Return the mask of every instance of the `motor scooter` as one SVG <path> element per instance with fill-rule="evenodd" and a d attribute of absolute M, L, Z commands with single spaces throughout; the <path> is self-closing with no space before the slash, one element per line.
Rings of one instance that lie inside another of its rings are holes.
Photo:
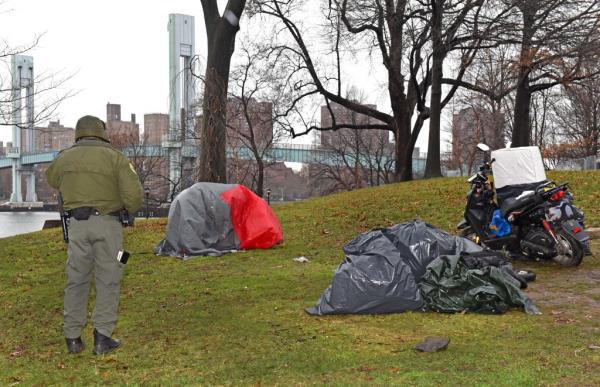
<path fill-rule="evenodd" d="M 470 186 L 465 207 L 464 218 L 458 225 L 459 234 L 493 250 L 503 251 L 514 257 L 524 257 L 534 260 L 552 260 L 563 266 L 576 266 L 580 264 L 584 255 L 589 252 L 589 237 L 584 229 L 582 213 L 572 204 L 573 198 L 568 188 L 568 183 L 558 184 L 552 181 L 546 181 L 538 185 L 532 190 L 524 191 L 517 196 L 505 199 L 499 206 L 495 199 L 494 183 L 490 178 L 495 160 L 489 157 L 489 147 L 484 144 L 478 144 L 478 148 L 485 157 L 479 171 L 467 180 Z M 499 222 L 503 232 L 498 232 Z"/>

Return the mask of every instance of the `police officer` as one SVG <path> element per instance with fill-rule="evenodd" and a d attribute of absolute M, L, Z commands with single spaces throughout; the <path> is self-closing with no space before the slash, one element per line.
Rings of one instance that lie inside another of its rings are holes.
<path fill-rule="evenodd" d="M 123 246 L 123 233 L 118 214 L 123 208 L 132 213 L 141 207 L 143 200 L 143 191 L 137 175 L 132 165 L 124 155 L 110 145 L 104 122 L 94 116 L 84 116 L 77 121 L 75 135 L 76 141 L 73 146 L 61 152 L 52 163 L 46 173 L 49 185 L 59 190 L 63 200 L 63 206 L 70 214 L 68 256 L 66 268 L 67 280 L 64 297 L 64 331 L 68 352 L 79 353 L 85 348 L 80 334 L 86 322 L 87 307 L 92 271 L 95 277 L 96 301 L 92 317 L 94 328 L 94 354 L 103 354 L 116 349 L 121 343 L 111 337 L 117 321 L 120 283 L 124 265 L 116 259 Z"/>

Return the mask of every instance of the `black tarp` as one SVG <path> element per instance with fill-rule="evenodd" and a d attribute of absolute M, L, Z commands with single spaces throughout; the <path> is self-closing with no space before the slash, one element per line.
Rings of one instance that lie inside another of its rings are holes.
<path fill-rule="evenodd" d="M 427 265 L 441 255 L 455 255 L 460 253 L 482 251 L 481 247 L 466 239 L 451 235 L 419 220 L 415 220 L 383 229 L 377 229 L 361 234 L 344 247 L 345 259 L 335 272 L 331 285 L 325 291 L 315 306 L 305 310 L 310 314 L 316 315 L 354 313 L 361 314 L 390 313 L 411 310 L 420 310 L 426 307 L 418 287 L 418 282 L 425 273 Z"/>

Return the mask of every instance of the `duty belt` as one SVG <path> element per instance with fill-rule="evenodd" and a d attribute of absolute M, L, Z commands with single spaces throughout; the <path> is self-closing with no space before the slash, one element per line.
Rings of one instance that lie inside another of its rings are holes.
<path fill-rule="evenodd" d="M 102 215 L 98 210 L 92 207 L 80 207 L 66 211 L 69 216 L 77 220 L 88 220 L 90 216 L 94 215 L 97 216 Z M 107 214 L 111 216 L 119 217 L 119 211 L 115 211 Z"/>

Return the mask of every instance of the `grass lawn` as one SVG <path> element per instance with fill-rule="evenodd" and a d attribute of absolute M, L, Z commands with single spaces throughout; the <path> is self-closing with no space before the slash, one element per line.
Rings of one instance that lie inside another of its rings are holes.
<path fill-rule="evenodd" d="M 120 318 L 115 336 L 123 340 L 123 347 L 108 356 L 91 355 L 91 323 L 82 336 L 88 347 L 82 355 L 67 355 L 62 332 L 62 300 L 66 251 L 59 228 L 0 240 L 0 385 L 113 384 L 155 384 L 282 385 L 297 384 L 340 385 L 382 384 L 459 385 L 600 385 L 600 255 L 585 258 L 580 268 L 566 269 L 553 264 L 516 262 L 516 266 L 536 270 L 538 278 L 527 291 L 544 314 L 532 317 L 517 309 L 502 315 L 415 313 L 310 317 L 303 309 L 314 304 L 330 282 L 334 271 L 343 258 L 341 247 L 361 232 L 418 218 L 451 232 L 462 216 L 467 185 L 462 178 L 418 181 L 373 188 L 274 207 L 283 225 L 285 243 L 271 250 L 242 252 L 217 258 L 201 257 L 186 261 L 152 255 L 153 246 L 163 237 L 166 220 L 141 221 L 126 233 L 126 248 L 133 253 L 122 284 Z M 570 182 L 578 206 L 585 211 L 588 226 L 600 226 L 600 172 L 551 173 L 553 179 Z M 414 351 L 414 345 L 431 335 L 448 336 L 451 341 L 448 350 L 430 355 Z M 311 262 L 300 264 L 291 260 L 298 256 L 307 256 Z M 595 241 L 592 250 L 599 253 L 600 243 Z"/>

